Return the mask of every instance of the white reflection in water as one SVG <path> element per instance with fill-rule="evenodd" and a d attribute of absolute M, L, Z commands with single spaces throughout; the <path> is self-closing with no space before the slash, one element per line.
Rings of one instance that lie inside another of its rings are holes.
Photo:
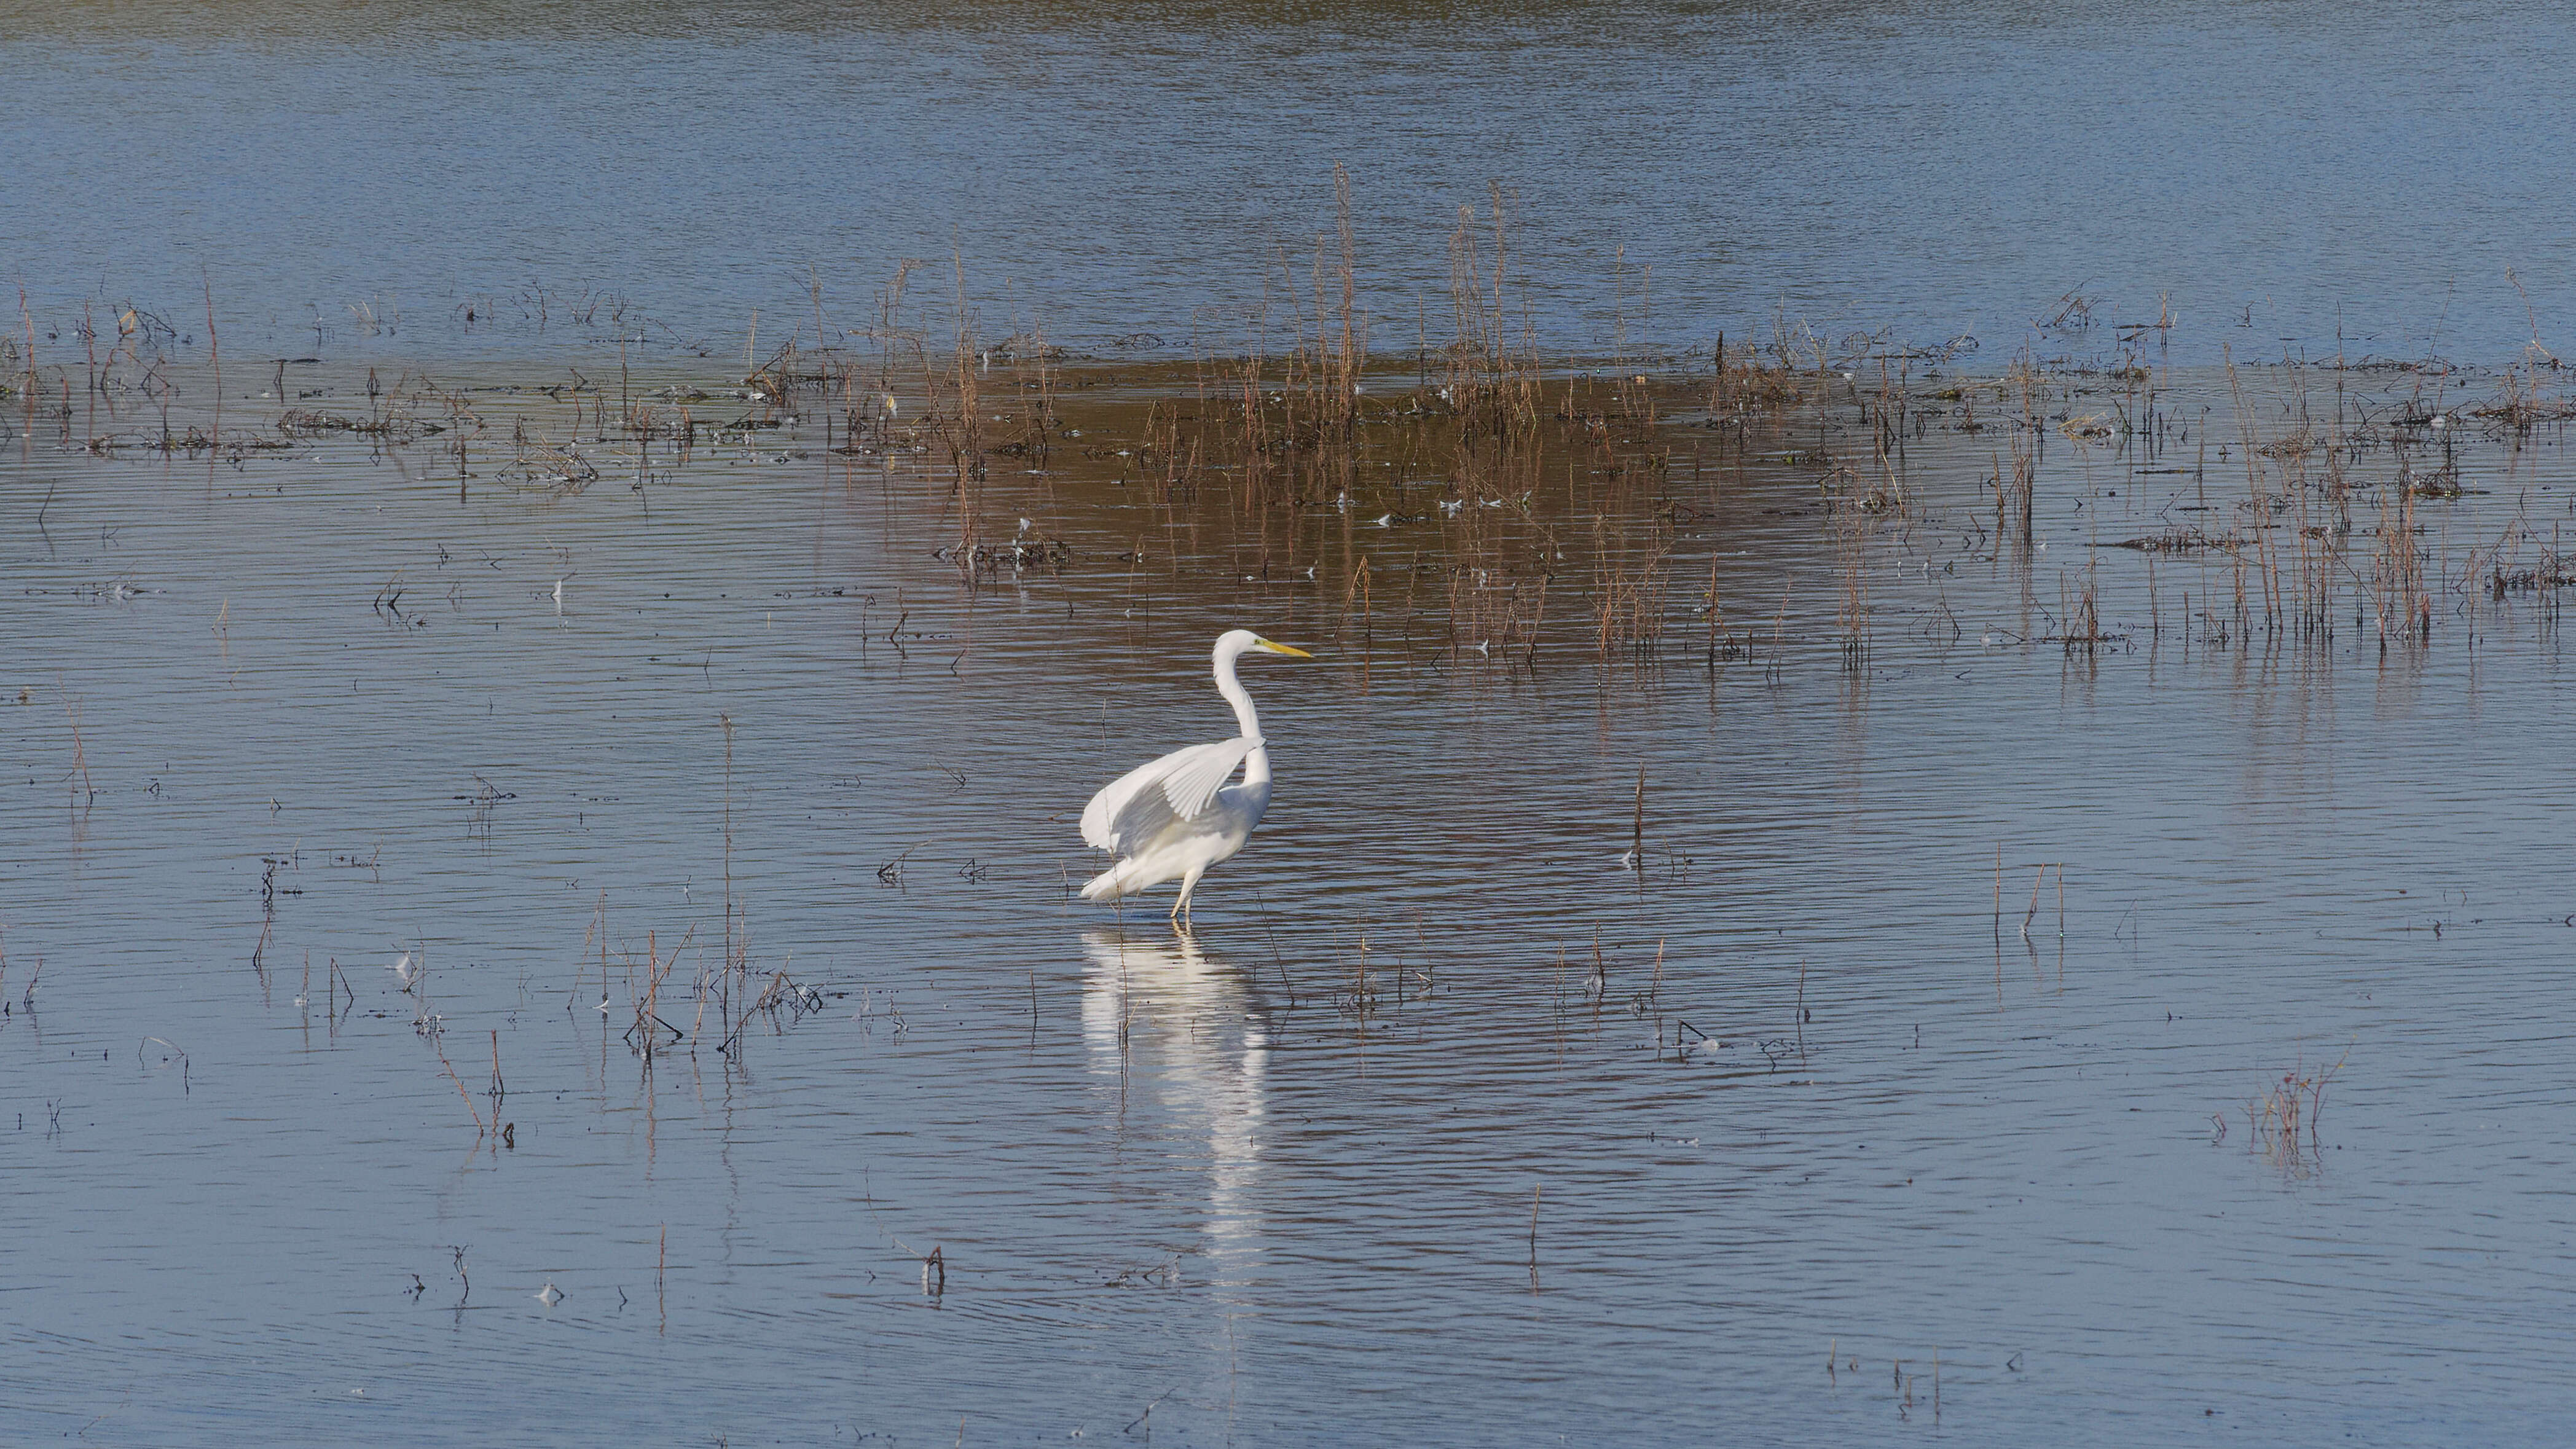
<path fill-rule="evenodd" d="M 1259 1216 L 1257 1192 L 1268 1038 L 1251 989 L 1235 969 L 1207 953 L 1186 933 L 1159 940 L 1097 929 L 1082 936 L 1087 961 L 1082 1000 L 1083 1032 L 1096 1074 L 1121 1078 L 1122 1117 L 1132 1129 L 1163 1136 L 1177 1145 L 1204 1140 L 1208 1182 L 1207 1247 L 1209 1274 L 1217 1282 L 1240 1281 L 1258 1247 Z"/>

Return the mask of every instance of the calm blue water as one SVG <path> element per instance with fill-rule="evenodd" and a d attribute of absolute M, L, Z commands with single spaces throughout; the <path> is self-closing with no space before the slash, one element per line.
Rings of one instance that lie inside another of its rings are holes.
<path fill-rule="evenodd" d="M 1254 305 L 1277 258 L 1310 290 L 1313 237 L 1332 223 L 1332 165 L 1351 170 L 1361 273 L 1380 348 L 1408 348 L 1447 295 L 1449 229 L 1497 180 L 1511 190 L 1534 321 L 1550 343 L 1609 347 L 1627 332 L 1681 346 L 1788 322 L 1932 342 L 1971 333 L 1999 357 L 2080 292 L 2102 326 L 2151 320 L 2168 292 L 2192 357 L 2346 351 L 2500 361 L 2531 334 L 2517 273 L 2551 343 L 2576 296 L 2576 209 L 2562 163 L 2576 104 L 2566 9 L 2542 4 L 2017 7 L 2012 5 L 1721 5 L 1549 8 L 896 7 L 868 16 L 774 5 L 718 14 L 570 7 L 357 10 L 275 20 L 168 7 L 39 6 L 6 11 L 0 48 L 1 264 L 57 325 L 85 293 L 197 317 L 204 274 L 243 354 L 486 356 L 501 338 L 464 329 L 466 306 L 532 346 L 541 288 L 555 348 L 586 293 L 626 297 L 633 333 L 739 355 L 756 306 L 769 337 L 815 326 L 810 282 L 821 283 L 827 331 L 863 326 L 902 258 L 962 259 L 988 336 L 1041 321 L 1057 340 L 1096 350 L 1145 332 L 1183 350 L 1203 307 Z M 954 276 L 914 281 L 915 296 L 954 293 Z M 368 334 L 352 304 L 400 330 Z"/>

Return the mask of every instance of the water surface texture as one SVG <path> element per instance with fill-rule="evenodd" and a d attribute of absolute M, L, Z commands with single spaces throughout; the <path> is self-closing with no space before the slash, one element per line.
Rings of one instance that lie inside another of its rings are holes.
<path fill-rule="evenodd" d="M 2557 328 L 2569 295 L 2564 15 L 2532 9 L 2143 6 L 2030 19 L 2006 8 L 1042 9 L 697 15 L 536 7 L 268 16 L 170 6 L 7 11 L 0 250 L 30 294 L 0 375 L 0 1438 L 99 1443 L 1793 1443 L 2551 1443 L 2566 1424 L 2576 895 L 2563 831 L 2562 597 L 2576 519 Z M 1195 932 L 1079 900 L 1083 801 L 1135 762 L 1232 732 L 1206 650 L 1237 625 L 1317 653 L 1246 663 L 1281 783 L 1254 845 L 1200 887 Z M 1450 226 L 1507 187 L 1508 285 L 1452 294 Z M 1365 369 L 1332 370 L 1340 317 L 1333 163 L 1348 167 Z"/>
<path fill-rule="evenodd" d="M 1615 501 L 1577 471 L 1517 506 L 1402 473 L 1285 514 L 1146 488 L 1110 447 L 969 494 L 1004 539 L 960 569 L 961 497 L 899 434 L 849 453 L 780 421 L 572 492 L 415 443 L 323 431 L 230 461 L 21 443 L 8 465 L 8 906 L 0 1068 L 12 1233 L 6 1411 L 16 1424 L 111 1443 L 653 1438 L 1487 1442 L 1777 1440 L 2058 1442 L 2074 1417 L 2124 1441 L 2238 1430 L 2281 1442 L 2529 1440 L 2564 1418 L 2568 888 L 2549 765 L 2567 748 L 2554 603 L 2487 573 L 2553 577 L 2569 479 L 2554 441 L 2449 445 L 2468 492 L 2420 505 L 2439 623 L 2380 628 L 2370 588 L 2337 582 L 2330 635 L 2243 634 L 2225 556 L 2112 548 L 2224 503 L 2225 473 L 2062 439 L 2048 452 L 2027 550 L 1996 547 L 1979 435 L 1925 432 L 1902 510 L 1828 512 L 1782 440 L 1852 437 L 1796 417 L 1666 484 L 1681 598 L 1709 571 L 1734 621 L 1597 657 L 1581 607 L 1502 660 L 1417 562 L 1495 517 L 1568 553 Z M 1253 624 L 1325 656 L 1249 666 L 1283 784 L 1254 848 L 1209 879 L 1195 936 L 1072 900 L 1081 801 L 1136 758 L 1228 728 L 1203 652 L 1225 625 Z M 563 423 L 566 397 L 508 385 L 462 395 L 491 428 Z M 2100 579 L 2099 645 L 2045 642 L 2080 578 Z M 2288 1076 L 2326 1083 L 2295 1135 L 2250 1108 Z M 304 405 L 376 416 L 360 376 L 321 372 Z M 1839 591 L 1869 594 L 1868 652 L 1835 644 Z M 2176 377 L 2166 406 L 2193 418 L 2217 381 Z"/>
<path fill-rule="evenodd" d="M 481 355 L 461 319 L 548 291 L 557 324 L 588 295 L 617 294 L 657 321 L 654 338 L 736 349 L 754 305 L 779 328 L 810 313 L 809 282 L 853 312 L 904 258 L 962 257 L 999 333 L 1006 315 L 1096 349 L 1122 338 L 1184 348 L 1204 305 L 1254 303 L 1282 254 L 1296 275 L 1333 213 L 1331 166 L 1347 165 L 1380 341 L 1410 340 L 1425 295 L 1438 311 L 1451 220 L 1498 182 L 1518 198 L 1541 329 L 1561 344 L 1608 344 L 1624 292 L 1632 330 L 1683 343 L 1787 314 L 1821 328 L 2011 345 L 2073 292 L 2098 297 L 2109 321 L 2153 321 L 2166 293 L 2203 354 L 2348 351 L 2490 359 L 2530 337 L 2525 296 L 2544 318 L 2576 304 L 2576 219 L 2560 141 L 2576 118 L 2567 10 L 2545 4 L 2255 5 L 1846 5 L 881 7 L 491 7 L 442 3 L 424 8 L 35 5 L 0 10 L 0 148 L 12 202 L 0 216 L 0 266 L 53 308 L 99 290 L 176 310 L 210 279 L 221 307 L 272 350 Z"/>

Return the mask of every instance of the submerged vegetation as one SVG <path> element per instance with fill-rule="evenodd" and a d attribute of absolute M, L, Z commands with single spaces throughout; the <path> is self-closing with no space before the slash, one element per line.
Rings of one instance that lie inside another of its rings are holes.
<path fill-rule="evenodd" d="M 1306 253 L 1274 252 L 1251 302 L 1202 308 L 1186 344 L 1128 336 L 1106 356 L 1073 354 L 1034 322 L 987 335 L 962 260 L 901 266 L 873 292 L 863 325 L 839 325 L 817 275 L 806 317 L 746 322 L 738 367 L 711 346 L 673 346 L 622 296 L 471 298 L 456 307 L 467 336 L 503 317 L 576 330 L 572 361 L 495 363 L 491 376 L 330 363 L 317 355 L 225 359 L 211 285 L 197 327 L 128 301 L 41 326 L 26 309 L 0 357 L 13 405 L 0 436 L 21 454 L 195 463 L 224 478 L 349 450 L 392 463 L 404 485 L 520 497 L 536 508 L 653 507 L 655 495 L 772 467 L 881 500 L 932 561 L 862 597 L 862 643 L 907 660 L 990 594 L 1085 576 L 1120 598 L 1118 629 L 1191 645 L 1212 611 L 1326 648 L 1363 691 L 1390 673 L 1508 688 L 1571 672 L 1636 685 L 1685 673 L 1779 687 L 1800 670 L 1831 671 L 1851 691 L 1904 664 L 1972 651 L 2047 649 L 2088 677 L 2111 660 L 2407 659 L 2502 626 L 2555 629 L 2560 591 L 2576 580 L 2560 531 L 2576 498 L 2540 459 L 2562 448 L 2576 401 L 2539 337 L 2499 370 L 2370 356 L 2172 364 L 2173 312 L 2122 325 L 2098 298 L 2059 297 L 1998 362 L 1975 336 L 1912 346 L 1881 332 L 1828 335 L 1785 314 L 1681 348 L 1652 344 L 1651 272 L 1613 256 L 1607 343 L 1571 349 L 1539 337 L 1504 190 L 1458 213 L 1448 246 L 1448 295 L 1404 318 L 1368 314 L 1345 177 L 1338 214 Z M 611 946 L 600 894 L 572 991 L 641 1062 L 706 1045 L 732 1063 L 754 1023 L 774 1028 L 824 1008 L 827 992 L 755 959 L 732 883 L 729 772 L 722 929 Z M 2312 1130 L 2326 1075 L 2290 1078 L 2252 1129 L 2279 1156 Z M 1689 863 L 1648 849 L 1642 771 L 1628 857 L 1639 888 Z M 442 1052 L 440 1063 L 488 1141 L 503 1143 L 497 1039 L 488 1120 Z M 1656 1048 L 1684 1058 L 1711 1040 L 1656 1008 Z M 379 620 L 426 628 L 397 577 L 372 602 Z M 1345 996 L 1363 1020 L 1377 1001 L 1364 944 Z M 1207 605 L 1166 633 L 1153 601 L 1178 594 Z M 403 976 L 425 1040 L 440 1039 L 424 982 Z M 352 308 L 366 335 L 391 333 L 397 311 Z M 900 888 L 910 850 L 876 871 Z M 2001 983 L 2002 860 L 1994 901 Z M 502 798 L 481 781 L 478 821 Z"/>
<path fill-rule="evenodd" d="M 1345 177 L 1340 211 L 1308 255 L 1274 254 L 1253 303 L 1204 307 L 1186 347 L 1127 362 L 1068 353 L 1034 324 L 986 337 L 961 262 L 904 265 L 876 290 L 865 326 L 836 325 L 821 282 L 785 337 L 749 318 L 738 373 L 707 373 L 712 349 L 663 346 L 624 297 L 520 295 L 522 318 L 590 328 L 581 360 L 539 380 L 456 382 L 422 370 L 351 375 L 312 356 L 233 361 L 228 392 L 210 288 L 204 337 L 130 301 L 93 307 L 42 347 L 31 315 L 8 345 L 19 447 L 205 459 L 236 468 L 336 437 L 414 455 L 468 498 L 478 485 L 560 496 L 687 482 L 698 462 L 805 461 L 851 486 L 906 487 L 946 534 L 939 553 L 969 590 L 1034 569 L 1195 573 L 1356 653 L 1359 666 L 1523 673 L 1574 659 L 1642 666 L 1757 664 L 1770 675 L 1818 652 L 1861 675 L 1898 639 L 1936 654 L 1967 644 L 2050 645 L 2090 663 L 2112 653 L 2427 649 L 2447 622 L 2468 633 L 2519 613 L 2547 625 L 2570 577 L 2555 491 L 2533 460 L 2563 445 L 2576 400 L 2540 339 L 2499 370 L 2371 357 L 2169 364 L 2175 317 L 2106 326 L 2099 298 L 2061 297 L 1998 367 L 1973 336 L 1913 347 L 1876 333 L 1827 334 L 1778 314 L 1754 337 L 1720 331 L 1681 351 L 1647 346 L 1651 274 L 1614 257 L 1609 347 L 1553 349 L 1537 335 L 1503 190 L 1455 219 L 1446 298 L 1403 319 L 1365 313 Z M 1971 635 L 1959 609 L 1981 580 L 2011 590 Z M 487 297 L 458 305 L 469 331 L 507 305 Z M 615 376 L 592 375 L 613 341 Z"/>
<path fill-rule="evenodd" d="M 1344 691 L 1493 700 L 1676 701 L 1695 727 L 1735 701 L 1826 695 L 1854 707 L 1891 679 L 1952 680 L 2003 654 L 2080 694 L 2127 668 L 2242 679 L 2352 667 L 2399 680 L 2497 630 L 2555 631 L 2576 497 L 2561 458 L 2576 398 L 2539 338 L 2499 368 L 2360 355 L 2171 362 L 2181 324 L 2163 304 L 2132 324 L 2098 297 L 2057 297 L 2008 343 L 1823 331 L 1786 313 L 1677 346 L 1652 321 L 1650 271 L 1610 258 L 1606 335 L 1583 345 L 1540 336 L 1504 191 L 1454 218 L 1445 296 L 1372 316 L 1344 181 L 1341 211 L 1304 252 L 1273 252 L 1249 301 L 1204 307 L 1186 339 L 1127 336 L 1085 354 L 1030 319 L 986 326 L 962 258 L 897 267 L 848 325 L 816 276 L 806 316 L 745 318 L 739 350 L 667 337 L 626 297 L 529 292 L 457 303 L 463 336 L 522 322 L 539 344 L 469 368 L 340 361 L 319 324 L 309 354 L 227 354 L 213 287 L 190 319 L 120 299 L 0 339 L 0 436 L 45 549 L 55 478 L 159 479 L 212 511 L 362 462 L 328 497 L 398 493 L 440 517 L 468 509 L 544 543 L 547 579 L 512 579 L 547 630 L 582 624 L 584 577 L 548 525 L 584 514 L 640 531 L 757 513 L 779 533 L 715 556 L 730 567 L 804 528 L 809 499 L 878 525 L 863 551 L 812 554 L 810 594 L 833 600 L 822 653 L 871 677 L 970 689 L 1003 674 L 976 645 L 979 610 L 1016 609 L 1153 659 L 1196 659 L 1221 619 L 1315 648 Z M 1256 1159 L 1265 1053 L 1293 1038 L 1402 1083 L 1408 1047 L 1546 1065 L 1583 1132 L 1509 1189 L 1510 1244 L 1534 1295 L 1586 1268 L 1578 1161 L 1593 1150 L 1699 1156 L 1700 1137 L 1665 1137 L 1676 1078 L 1797 1091 L 1902 1075 L 1855 1041 L 1927 1045 L 1876 962 L 1755 946 L 1698 891 L 1726 871 L 1777 877 L 1779 859 L 1723 860 L 1672 800 L 1710 800 L 1623 754 L 1597 820 L 1536 841 L 1584 848 L 1584 919 L 1551 900 L 1493 927 L 1475 893 L 1449 916 L 1397 892 L 1285 904 L 1250 885 L 1205 943 L 1077 912 L 1071 803 L 980 779 L 917 740 L 893 775 L 934 781 L 919 817 L 1007 822 L 948 853 L 885 823 L 822 866 L 776 802 L 737 785 L 738 703 L 714 701 L 658 742 L 705 793 L 648 880 L 632 839 L 512 859 L 508 870 L 565 875 L 560 895 L 508 884 L 528 931 L 513 1003 L 496 971 L 425 929 L 364 970 L 303 904 L 306 855 L 282 825 L 263 849 L 247 976 L 311 1051 L 363 1032 L 398 1044 L 420 1114 L 481 1172 L 535 1159 L 568 1079 L 656 1151 L 657 1103 L 734 1096 L 833 1029 L 845 1057 L 953 1054 L 1016 1053 L 1152 1114 L 1154 1092 L 1231 1172 Z M 2118 868 L 2032 839 L 1983 851 L 1943 876 L 1910 949 L 1949 995 L 1924 991 L 1935 1034 L 1984 1009 L 1988 922 L 1996 1016 L 2010 975 L 2062 994 L 2073 905 L 2081 977 Z M 1062 911 L 1021 970 L 974 972 L 911 940 L 800 962 L 784 917 L 985 886 L 1021 912 Z M 2315 1180 L 2335 1143 L 2318 1124 L 2346 1063 L 2298 1047 L 2255 1043 L 2260 1095 L 2217 1088 L 2172 1114 L 2195 1152 L 2202 1121 L 2288 1182 Z M 441 777 L 442 824 L 483 854 L 523 846 L 539 783 L 495 771 Z M 386 565 L 344 619 L 403 645 L 456 633 L 462 587 Z M 77 858 L 102 791 L 90 764 L 107 701 L 84 698 L 77 670 L 51 684 L 65 746 L 41 788 L 68 806 Z M 929 1303 L 986 1286 L 1013 1249 L 904 1224 L 883 1233 Z M 177 1026 L 138 1047 L 137 1066 L 204 1095 L 209 1042 Z M 1812 1177 L 1817 1117 L 1748 1115 L 1766 1162 Z M 669 1223 L 634 1229 L 623 1261 L 663 1332 Z M 1102 1286 L 1171 1288 L 1197 1270 L 1186 1236 L 1101 1274 Z M 1847 873 L 1795 905 L 1855 935 L 1881 929 Z M 382 884 L 382 843 L 342 839 L 333 874 Z M 363 337 L 417 336 L 422 322 L 369 302 L 348 310 Z M 205 645 L 231 669 L 240 606 L 214 605 Z M 1876 1172 L 1868 1191 L 1911 1192 L 1930 1152 Z M 81 596 L 121 607 L 151 587 L 118 575 Z M 0 1025 L 33 1020 L 40 955 Z M 615 800 L 572 796 L 572 842 Z M 1940 1412 L 1941 1350 L 1928 1350 L 1920 1406 Z M 2034 1121 L 2078 1115 L 2042 1090 L 2019 1099 Z M 737 868 L 736 832 L 758 819 L 761 866 Z M 1901 1414 L 1919 1403 L 1909 1357 L 1888 1382 Z M 1079 971 L 1053 971 L 1067 931 L 1085 930 Z M 1829 1339 L 1829 1385 L 1862 1371 Z M 2108 937 L 2137 952 L 2138 903 Z M 1732 903 L 1793 899 L 1764 879 Z M 674 650 L 651 665 L 722 675 Z"/>

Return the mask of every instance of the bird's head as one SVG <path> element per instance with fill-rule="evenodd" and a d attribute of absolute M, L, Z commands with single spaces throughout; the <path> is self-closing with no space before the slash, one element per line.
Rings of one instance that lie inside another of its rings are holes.
<path fill-rule="evenodd" d="M 1237 629 L 1222 634 L 1216 642 L 1214 653 L 1220 663 L 1230 662 L 1248 653 L 1266 653 L 1298 658 L 1313 658 L 1307 651 L 1276 643 L 1247 630 Z"/>

